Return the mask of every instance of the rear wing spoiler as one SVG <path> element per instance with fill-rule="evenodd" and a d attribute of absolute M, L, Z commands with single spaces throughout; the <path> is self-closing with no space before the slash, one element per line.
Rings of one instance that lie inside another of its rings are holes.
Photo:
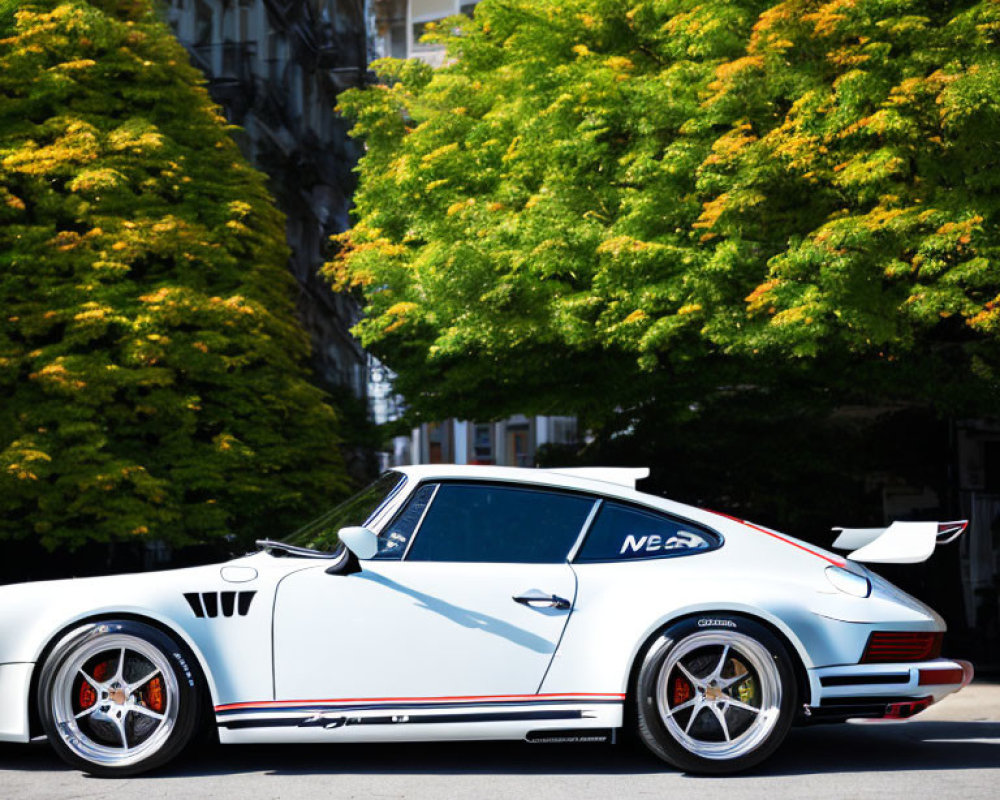
<path fill-rule="evenodd" d="M 832 528 L 839 534 L 833 544 L 834 548 L 853 551 L 846 558 L 856 562 L 879 563 L 919 563 L 927 560 L 938 544 L 947 544 L 958 538 L 968 527 L 968 520 L 946 522 L 893 522 L 888 528 Z"/>

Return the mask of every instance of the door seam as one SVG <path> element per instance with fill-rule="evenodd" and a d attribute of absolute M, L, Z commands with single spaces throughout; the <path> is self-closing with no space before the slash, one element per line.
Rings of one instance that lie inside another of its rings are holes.
<path fill-rule="evenodd" d="M 574 582 L 572 604 L 569 612 L 565 620 L 554 650 L 540 682 L 534 694 L 540 694 L 543 686 L 557 654 L 571 618 L 575 610 L 577 599 L 579 586 L 579 582 L 577 574 L 570 563 L 566 561 L 566 566 L 570 569 Z"/>

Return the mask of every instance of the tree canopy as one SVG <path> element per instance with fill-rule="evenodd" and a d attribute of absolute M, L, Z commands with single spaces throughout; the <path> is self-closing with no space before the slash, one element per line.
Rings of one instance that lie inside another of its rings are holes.
<path fill-rule="evenodd" d="M 283 531 L 340 497 L 347 483 L 337 446 L 336 415 L 324 394 L 308 382 L 308 341 L 295 320 L 283 219 L 272 204 L 262 175 L 246 164 L 186 54 L 147 0 L 0 0 L 0 536 L 38 538 L 48 547 L 155 537 L 180 544 L 234 535 L 242 540 Z"/>
<path fill-rule="evenodd" d="M 342 95 L 341 107 L 365 143 L 354 228 L 341 237 L 341 253 L 325 270 L 338 285 L 360 287 L 368 312 L 359 329 L 362 340 L 399 373 L 399 387 L 419 415 L 478 417 L 560 410 L 600 419 L 628 407 L 672 408 L 683 416 L 710 391 L 792 387 L 833 402 L 917 403 L 954 413 L 996 413 L 1000 363 L 1000 3 L 926 0 L 713 0 L 483 0 L 472 19 L 453 18 L 429 35 L 449 48 L 444 68 L 387 59 L 374 65 L 383 83 Z"/>

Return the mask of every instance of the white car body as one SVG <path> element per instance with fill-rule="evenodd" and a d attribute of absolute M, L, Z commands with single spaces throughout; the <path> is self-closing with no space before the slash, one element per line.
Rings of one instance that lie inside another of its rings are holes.
<path fill-rule="evenodd" d="M 22 584 L 0 588 L 0 740 L 24 743 L 39 732 L 33 720 L 38 667 L 63 636 L 85 621 L 130 618 L 148 621 L 186 643 L 204 676 L 222 743 L 501 739 L 604 736 L 620 728 L 637 657 L 659 630 L 682 617 L 697 618 L 699 627 L 725 626 L 719 615 L 737 613 L 761 621 L 785 641 L 798 660 L 803 717 L 895 716 L 889 705 L 923 698 L 935 702 L 969 682 L 972 669 L 963 662 L 937 658 L 915 663 L 858 663 L 874 631 L 942 632 L 946 625 L 937 613 L 861 567 L 850 568 L 872 581 L 871 596 L 859 597 L 837 589 L 825 573 L 829 566 L 848 566 L 843 558 L 778 533 L 715 513 L 635 491 L 633 471 L 561 471 L 431 465 L 398 468 L 407 481 L 366 524 L 380 534 L 422 485 L 452 481 L 479 482 L 570 492 L 602 503 L 619 502 L 668 514 L 719 534 L 721 547 L 680 557 L 656 558 L 667 543 L 648 537 L 621 544 L 650 558 L 585 564 L 575 560 L 579 539 L 559 563 L 487 563 L 367 560 L 353 574 L 327 574 L 328 561 L 260 552 L 223 564 L 155 573 Z M 566 599 L 568 608 L 538 606 L 512 600 L 535 594 Z"/>

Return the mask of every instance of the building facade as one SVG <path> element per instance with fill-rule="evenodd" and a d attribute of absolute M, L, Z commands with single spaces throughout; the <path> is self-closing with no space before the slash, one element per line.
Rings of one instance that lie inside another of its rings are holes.
<path fill-rule="evenodd" d="M 452 419 L 437 423 L 427 423 L 413 430 L 409 444 L 409 463 L 439 463 L 478 464 L 529 467 L 535 466 L 539 449 L 548 446 L 572 446 L 578 442 L 577 419 L 570 416 L 530 416 L 516 415 L 497 422 L 475 422 Z"/>
<path fill-rule="evenodd" d="M 364 82 L 368 63 L 380 57 L 419 58 L 436 67 L 444 61 L 444 49 L 420 41 L 427 24 L 458 14 L 473 14 L 476 3 L 459 0 L 167 0 L 167 19 L 194 63 L 205 73 L 210 94 L 239 129 L 235 135 L 247 158 L 269 176 L 269 185 L 287 219 L 288 241 L 293 251 L 290 267 L 299 285 L 298 314 L 312 341 L 316 373 L 328 386 L 339 386 L 368 401 L 373 421 L 381 424 L 400 418 L 406 403 L 392 390 L 392 372 L 362 350 L 349 331 L 359 318 L 359 308 L 349 296 L 332 292 L 317 272 L 326 259 L 329 237 L 349 227 L 350 197 L 354 187 L 352 169 L 360 153 L 347 135 L 348 125 L 333 112 L 339 91 Z M 453 420 L 419 426 L 408 436 L 396 437 L 382 457 L 382 465 L 428 462 L 482 463 L 533 466 L 539 449 L 547 444 L 570 445 L 577 441 L 576 418 L 560 416 L 518 417 L 487 423 Z"/>
<path fill-rule="evenodd" d="M 166 0 L 166 18 L 196 66 L 205 72 L 209 94 L 221 105 L 229 121 L 242 128 L 234 136 L 250 161 L 269 176 L 269 186 L 287 220 L 287 238 L 292 251 L 290 267 L 299 287 L 298 316 L 311 338 L 316 376 L 329 387 L 342 387 L 361 399 L 367 395 L 368 358 L 349 331 L 359 318 L 358 305 L 347 295 L 333 293 L 317 272 L 326 259 L 329 237 L 346 229 L 359 147 L 347 137 L 348 125 L 333 112 L 339 91 L 364 82 L 368 60 L 368 15 L 364 0 Z"/>

